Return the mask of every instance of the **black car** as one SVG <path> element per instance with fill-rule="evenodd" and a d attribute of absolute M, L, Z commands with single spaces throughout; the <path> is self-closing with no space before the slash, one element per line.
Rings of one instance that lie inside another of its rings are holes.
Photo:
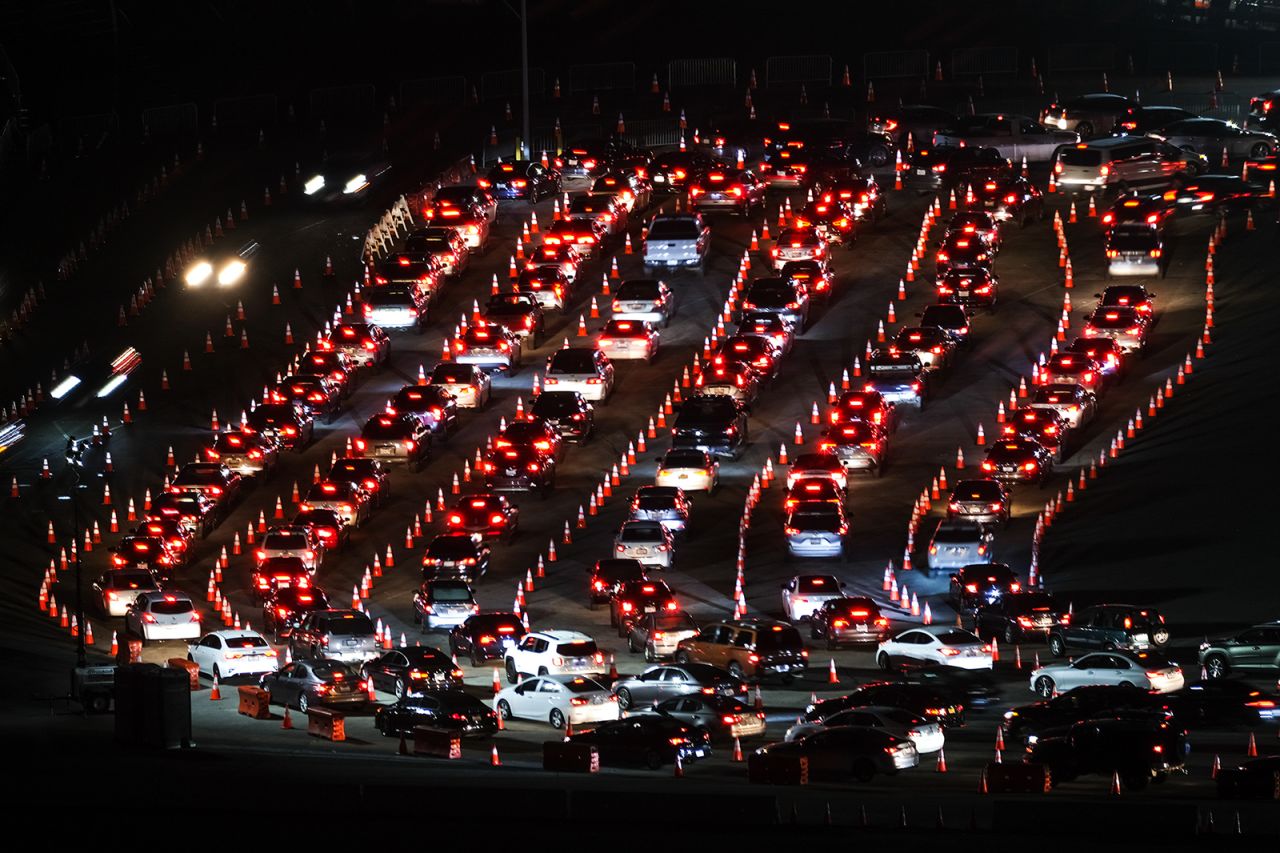
<path fill-rule="evenodd" d="M 298 359 L 295 375 L 302 376 L 317 376 L 324 377 L 337 388 L 342 397 L 349 397 L 354 389 L 355 366 L 344 353 L 332 350 L 307 350 Z"/>
<path fill-rule="evenodd" d="M 877 604 L 870 597 L 857 596 L 832 599 L 825 602 L 813 612 L 810 622 L 810 639 L 824 639 L 828 649 L 835 649 L 842 644 L 875 643 L 882 642 L 889 634 L 889 619 L 882 614 Z"/>
<path fill-rule="evenodd" d="M 933 689 L 957 698 L 967 709 L 991 708 L 1000 701 L 1002 689 L 991 669 L 964 669 L 923 661 L 908 662 L 894 677 L 894 682 Z"/>
<path fill-rule="evenodd" d="M 899 106 L 895 109 L 879 110 L 867 117 L 868 131 L 890 135 L 900 148 L 907 149 L 928 145 L 936 132 L 953 129 L 959 120 L 956 114 L 936 106 L 915 104 Z"/>
<path fill-rule="evenodd" d="M 869 782 L 878 773 L 894 775 L 901 769 L 915 767 L 918 763 L 918 754 L 912 742 L 881 729 L 861 726 L 837 726 L 824 728 L 796 740 L 771 744 L 756 751 L 756 755 L 787 755 L 807 758 L 809 776 L 817 778 L 845 779 L 851 777 L 861 782 Z"/>
<path fill-rule="evenodd" d="M 519 616 L 512 611 L 491 611 L 474 614 L 449 633 L 449 647 L 452 655 L 469 655 L 472 665 L 476 667 L 489 660 L 502 660 L 507 652 L 525 633 Z"/>
<path fill-rule="evenodd" d="M 463 675 L 462 671 L 454 666 L 448 656 L 431 647 L 415 646 L 387 651 L 362 666 L 362 676 L 370 680 L 374 688 L 391 691 L 398 699 L 406 695 L 414 695 L 430 689 L 449 689 L 461 687 Z"/>
<path fill-rule="evenodd" d="M 555 485 L 556 463 L 554 457 L 541 455 L 536 450 L 526 446 L 511 446 L 493 449 L 483 457 L 480 468 L 486 490 L 493 492 L 535 492 L 544 500 L 548 498 Z"/>
<path fill-rule="evenodd" d="M 577 733 L 567 738 L 569 743 L 596 746 L 600 765 L 605 766 L 641 766 L 656 770 L 667 764 L 674 763 L 678 754 L 682 763 L 711 755 L 710 734 L 661 714 L 641 714 L 602 723 L 591 731 Z"/>
<path fill-rule="evenodd" d="M 312 571 L 300 557 L 279 556 L 266 558 L 252 571 L 251 578 L 252 594 L 259 600 L 265 602 L 282 590 L 293 588 L 311 589 Z"/>
<path fill-rule="evenodd" d="M 503 162 L 495 165 L 479 183 L 481 187 L 487 189 L 498 199 L 526 199 L 533 203 L 543 197 L 561 192 L 561 175 L 558 170 L 541 165 L 539 161 L 521 161 L 517 162 Z"/>
<path fill-rule="evenodd" d="M 911 405 L 923 412 L 931 389 L 928 374 L 918 356 L 913 353 L 905 353 L 889 347 L 876 348 L 868 362 L 863 391 L 877 391 L 888 402 L 898 405 Z"/>
<path fill-rule="evenodd" d="M 166 492 L 159 495 L 153 500 L 151 509 L 147 511 L 147 518 L 176 519 L 190 535 L 206 538 L 223 518 L 218 506 L 213 500 L 198 492 Z"/>
<path fill-rule="evenodd" d="M 848 708 L 874 706 L 903 708 L 919 715 L 936 719 L 945 727 L 963 726 L 965 721 L 964 697 L 953 690 L 943 686 L 926 685 L 892 682 L 871 682 L 855 689 L 844 696 L 823 700 L 808 705 L 801 717 L 802 722 L 824 722 L 831 716 Z"/>
<path fill-rule="evenodd" d="M 1022 437 L 999 440 L 991 446 L 980 466 L 983 475 L 1001 482 L 1038 484 L 1043 488 L 1052 474 L 1054 453 L 1045 447 L 1038 440 Z"/>
<path fill-rule="evenodd" d="M 1007 594 L 1021 592 L 1022 586 L 1011 568 L 1005 564 L 999 563 L 967 565 L 951 575 L 950 582 L 950 601 L 957 611 L 968 611 L 998 601 Z"/>
<path fill-rule="evenodd" d="M 544 391 L 535 398 L 530 411 L 531 416 L 540 418 L 557 430 L 563 438 L 580 443 L 585 443 L 592 435 L 594 428 L 594 407 L 576 391 Z"/>
<path fill-rule="evenodd" d="M 1164 648 L 1169 642 L 1170 636 L 1163 617 L 1157 610 L 1124 604 L 1103 604 L 1084 608 L 1072 614 L 1066 622 L 1052 630 L 1048 639 L 1049 650 L 1056 657 L 1065 656 L 1069 648 L 1108 650 L 1112 649 L 1141 651 Z"/>
<path fill-rule="evenodd" d="M 1238 765 L 1222 767 L 1217 775 L 1217 790 L 1220 798 L 1257 798 L 1274 800 L 1280 797 L 1280 754 L 1247 760 Z"/>
<path fill-rule="evenodd" d="M 746 445 L 748 428 L 746 408 L 739 402 L 728 396 L 710 395 L 698 395 L 685 399 L 671 429 L 673 448 L 703 450 L 715 455 L 725 456 L 735 459 L 742 455 Z"/>
<path fill-rule="evenodd" d="M 970 317 L 964 306 L 955 304 L 936 304 L 928 306 L 919 315 L 920 319 L 919 326 L 933 326 L 943 329 L 957 345 L 970 345 L 971 322 Z"/>
<path fill-rule="evenodd" d="M 955 306 L 967 312 L 982 307 L 993 313 L 996 309 L 999 293 L 999 280 L 991 270 L 984 267 L 973 268 L 952 268 L 938 276 L 936 284 L 936 295 L 941 305 L 932 307 Z M 944 329 L 952 339 L 956 339 L 954 332 Z M 965 329 L 967 338 L 968 323 L 964 322 L 961 327 Z M 930 325 L 922 322 L 922 326 Z"/>
<path fill-rule="evenodd" d="M 1181 108 L 1170 106 L 1134 106 L 1129 107 L 1125 114 L 1118 116 L 1111 132 L 1115 134 L 1143 135 L 1156 132 L 1175 122 L 1196 118 L 1196 114 Z"/>
<path fill-rule="evenodd" d="M 1218 678 L 1189 683 L 1180 690 L 1159 697 L 1182 726 L 1193 727 L 1207 726 L 1222 727 L 1238 726 L 1254 728 L 1260 725 L 1280 721 L 1280 697 L 1274 692 L 1263 691 L 1243 680 Z"/>
<path fill-rule="evenodd" d="M 419 726 L 456 732 L 466 738 L 488 738 L 498 730 L 497 714 L 480 700 L 460 690 L 428 690 L 415 695 L 402 697 L 392 704 L 377 706 L 374 718 L 375 727 L 384 736 L 409 735 Z"/>
<path fill-rule="evenodd" d="M 342 406 L 343 393 L 341 387 L 324 375 L 304 374 L 286 376 L 270 390 L 269 401 L 273 403 L 286 403 L 291 402 L 300 407 L 312 418 L 324 416 L 327 423 L 332 423 Z"/>
<path fill-rule="evenodd" d="M 386 181 L 392 165 L 377 154 L 357 152 L 329 156 L 315 166 L 303 184 L 303 194 L 308 201 L 330 204 L 351 204 L 363 202 L 377 186 L 381 186 Z"/>
<path fill-rule="evenodd" d="M 1082 775 L 1118 775 L 1125 787 L 1141 791 L 1153 780 L 1164 781 L 1171 773 L 1183 770 L 1189 746 L 1184 729 L 1166 720 L 1121 718 L 1087 721 L 1075 724 L 1065 735 L 1041 738 L 1026 748 L 1026 761 L 1045 765 L 1050 769 L 1052 785 L 1073 780 Z"/>
<path fill-rule="evenodd" d="M 532 294 L 517 292 L 505 292 L 491 295 L 484 309 L 484 320 L 489 323 L 499 325 L 526 342 L 526 346 L 536 348 L 545 331 L 545 319 L 542 307 Z"/>
<path fill-rule="evenodd" d="M 312 442 L 314 435 L 314 418 L 301 407 L 291 402 L 260 404 L 249 413 L 248 423 L 254 430 L 274 436 L 285 447 L 300 452 Z"/>
<path fill-rule="evenodd" d="M 990 267 L 994 260 L 995 252 L 991 244 L 979 235 L 962 232 L 950 232 L 944 238 L 936 256 L 936 271 L 938 276 L 942 276 L 949 270 L 956 268 Z"/>
<path fill-rule="evenodd" d="M 1010 178 L 1018 175 L 1009 161 L 1001 155 L 998 149 L 978 146 L 931 146 L 931 140 L 926 140 L 913 152 L 904 174 L 905 183 L 918 193 L 928 193 L 956 191 L 958 196 L 962 196 L 964 185 L 992 179 Z"/>
<path fill-rule="evenodd" d="M 436 436 L 443 438 L 456 427 L 458 415 L 457 402 L 453 394 L 441 386 L 412 384 L 402 387 L 389 403 L 390 408 L 397 412 L 414 416 L 424 421 Z"/>
<path fill-rule="evenodd" d="M 588 587 L 590 604 L 593 610 L 598 604 L 609 602 L 616 591 L 625 583 L 635 581 L 643 581 L 648 579 L 645 565 L 634 559 L 623 559 L 608 558 L 599 560 L 592 566 L 587 568 L 587 572 L 590 576 Z"/>
<path fill-rule="evenodd" d="M 326 479 L 331 482 L 347 482 L 355 484 L 371 495 L 374 505 L 380 508 L 389 497 L 390 481 L 388 468 L 376 459 L 364 458 L 342 458 L 335 461 Z"/>
<path fill-rule="evenodd" d="M 1148 691 L 1132 685 L 1088 685 L 1078 687 L 1048 699 L 1014 708 L 1004 713 L 1003 722 L 1006 736 L 1015 742 L 1026 743 L 1032 738 L 1039 739 L 1042 735 L 1063 732 L 1080 721 L 1140 713 L 1146 714 L 1155 719 L 1167 718 L 1169 713 L 1164 706 L 1165 697 L 1152 694 Z"/>
<path fill-rule="evenodd" d="M 277 643 L 288 637 L 301 615 L 314 610 L 326 610 L 330 608 L 329 600 L 324 591 L 315 586 L 303 587 L 291 587 L 275 590 L 263 605 L 262 614 L 265 631 L 270 632 Z"/>
<path fill-rule="evenodd" d="M 1052 628 L 1062 623 L 1068 609 L 1054 595 L 1044 592 L 1024 591 L 1004 594 L 993 601 L 978 605 L 975 617 L 975 633 L 984 638 L 996 637 L 1006 644 L 1012 644 L 1045 638 Z"/>
<path fill-rule="evenodd" d="M 429 544 L 422 559 L 422 575 L 425 580 L 441 577 L 459 577 L 473 582 L 486 574 L 489 566 L 491 550 L 483 541 L 478 543 L 468 534 L 462 533 L 436 535 Z"/>

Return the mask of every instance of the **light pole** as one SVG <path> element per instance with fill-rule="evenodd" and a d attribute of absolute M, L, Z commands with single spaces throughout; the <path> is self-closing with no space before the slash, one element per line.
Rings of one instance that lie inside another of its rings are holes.
<path fill-rule="evenodd" d="M 521 40 L 522 101 L 522 136 L 521 147 L 528 151 L 527 157 L 532 157 L 531 140 L 530 97 L 529 84 L 528 37 L 527 14 L 527 0 L 521 0 L 520 5 Z"/>
<path fill-rule="evenodd" d="M 74 437 L 69 435 L 67 443 L 66 457 L 72 481 L 68 499 L 72 502 L 73 526 L 72 536 L 75 553 L 75 601 L 76 621 L 78 626 L 76 654 L 77 658 L 77 667 L 84 668 L 87 663 L 85 637 L 87 629 L 83 604 L 82 563 L 82 550 L 78 541 L 80 529 L 79 504 L 78 492 L 80 488 L 82 448 L 78 446 Z"/>

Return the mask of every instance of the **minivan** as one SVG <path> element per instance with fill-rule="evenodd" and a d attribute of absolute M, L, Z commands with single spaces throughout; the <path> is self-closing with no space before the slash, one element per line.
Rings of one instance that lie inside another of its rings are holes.
<path fill-rule="evenodd" d="M 1205 172 L 1208 164 L 1203 156 L 1186 151 L 1153 138 L 1134 136 L 1118 136 L 1060 146 L 1053 156 L 1053 170 L 1057 185 L 1065 192 L 1105 193 L 1111 191 L 1125 192 L 1135 186 L 1169 186 L 1183 176 L 1195 176 Z"/>

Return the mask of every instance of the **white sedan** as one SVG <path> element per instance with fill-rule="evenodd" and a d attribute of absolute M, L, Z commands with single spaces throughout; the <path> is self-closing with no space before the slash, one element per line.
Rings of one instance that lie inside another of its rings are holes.
<path fill-rule="evenodd" d="M 877 649 L 876 660 L 881 669 L 891 669 L 896 661 L 913 661 L 965 669 L 991 669 L 993 665 L 991 648 L 975 635 L 965 630 L 945 628 L 916 628 L 907 630 L 880 643 Z"/>
<path fill-rule="evenodd" d="M 602 330 L 597 342 L 598 348 L 612 360 L 643 360 L 647 363 L 651 363 L 658 353 L 660 338 L 659 332 L 647 322 L 633 320 L 611 319 Z"/>
<path fill-rule="evenodd" d="M 1087 654 L 1073 661 L 1050 664 L 1034 669 L 1028 682 L 1032 690 L 1045 698 L 1084 685 L 1113 685 L 1132 686 L 1160 693 L 1173 692 L 1184 687 L 1184 677 L 1180 667 L 1157 654 L 1145 652 L 1108 651 Z"/>
<path fill-rule="evenodd" d="M 834 714 L 822 721 L 800 722 L 790 727 L 786 732 L 784 740 L 789 742 L 821 730 L 827 726 L 853 725 L 877 728 L 899 737 L 911 740 L 919 753 L 933 753 L 942 749 L 945 743 L 945 735 L 941 725 L 936 719 L 926 718 L 904 709 L 893 707 L 866 706 L 850 708 Z"/>
<path fill-rule="evenodd" d="M 198 665 L 200 672 L 221 679 L 241 675 L 258 675 L 279 671 L 279 659 L 277 653 L 269 644 L 263 636 L 253 631 L 231 629 L 215 631 L 205 635 L 198 642 L 188 646 L 188 659 Z"/>
<path fill-rule="evenodd" d="M 566 724 L 581 725 L 617 720 L 622 716 L 617 697 L 597 682 L 584 676 L 568 675 L 546 675 L 525 680 L 516 685 L 503 688 L 495 698 L 495 710 L 505 720 L 516 718 L 547 721 L 554 728 L 563 729 Z"/>
<path fill-rule="evenodd" d="M 844 583 L 832 575 L 797 575 L 783 585 L 781 595 L 784 612 L 787 619 L 794 622 L 808 619 L 828 601 L 843 597 Z"/>
<path fill-rule="evenodd" d="M 626 521 L 621 526 L 614 540 L 613 557 L 619 559 L 634 559 L 649 567 L 668 569 L 672 567 L 674 556 L 674 542 L 672 534 L 660 521 Z"/>
<path fill-rule="evenodd" d="M 622 282 L 615 294 L 612 309 L 613 319 L 639 321 L 659 325 L 668 326 L 675 311 L 675 295 L 664 282 L 653 279 L 629 279 Z"/>
<path fill-rule="evenodd" d="M 718 483 L 718 475 L 719 463 L 705 451 L 694 449 L 672 449 L 667 452 L 658 465 L 654 485 L 680 488 L 686 492 L 697 491 L 705 491 L 709 494 L 713 493 Z"/>
<path fill-rule="evenodd" d="M 202 628 L 200 616 L 191 598 L 186 594 L 177 590 L 141 592 L 127 608 L 124 615 L 124 633 L 140 638 L 145 643 L 155 641 L 182 639 L 193 639 L 200 636 Z"/>

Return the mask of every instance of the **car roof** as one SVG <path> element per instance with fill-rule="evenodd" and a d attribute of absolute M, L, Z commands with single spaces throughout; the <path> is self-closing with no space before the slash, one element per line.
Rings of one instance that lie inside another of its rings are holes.
<path fill-rule="evenodd" d="M 567 642 L 592 641 L 593 638 L 586 634 L 572 630 L 558 629 L 532 632 L 534 635 L 544 637 L 559 642 Z"/>
<path fill-rule="evenodd" d="M 209 633 L 227 640 L 245 638 L 252 638 L 265 639 L 261 634 L 255 631 L 239 629 L 226 629 L 222 630 L 217 630 Z"/>

